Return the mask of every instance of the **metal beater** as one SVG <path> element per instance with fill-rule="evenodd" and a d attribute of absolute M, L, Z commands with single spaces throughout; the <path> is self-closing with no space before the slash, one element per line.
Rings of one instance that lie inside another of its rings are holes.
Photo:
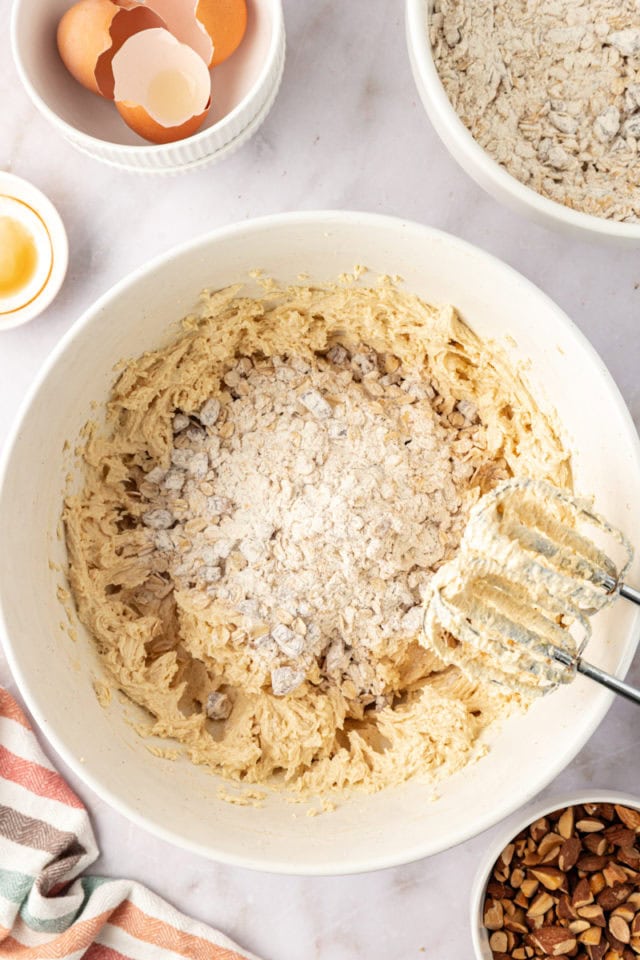
<path fill-rule="evenodd" d="M 457 664 L 467 673 L 481 680 L 490 679 L 526 696 L 539 696 L 573 680 L 577 671 L 636 703 L 640 703 L 640 691 L 581 659 L 591 634 L 590 617 L 620 595 L 640 605 L 640 591 L 623 583 L 633 558 L 633 549 L 625 536 L 582 501 L 542 480 L 519 479 L 507 481 L 483 497 L 472 511 L 457 556 L 434 575 L 425 603 L 424 630 L 430 645 L 445 662 Z M 622 557 L 617 564 L 606 550 L 613 544 Z"/>

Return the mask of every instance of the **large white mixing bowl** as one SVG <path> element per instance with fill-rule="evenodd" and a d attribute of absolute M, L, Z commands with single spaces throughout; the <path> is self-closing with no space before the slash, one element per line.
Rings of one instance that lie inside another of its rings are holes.
<path fill-rule="evenodd" d="M 358 264 L 404 278 L 407 288 L 434 304 L 452 302 L 480 335 L 494 339 L 516 359 L 530 361 L 528 374 L 542 405 L 555 407 L 574 458 L 577 490 L 595 494 L 597 508 L 634 537 L 640 529 L 640 467 L 637 435 L 616 387 L 596 354 L 558 307 L 519 274 L 482 251 L 436 230 L 394 219 L 356 213 L 320 212 L 274 216 L 225 228 L 174 250 L 119 283 L 93 306 L 61 342 L 30 392 L 0 467 L 0 602 L 6 651 L 21 692 L 43 732 L 74 771 L 103 798 L 141 826 L 173 842 L 214 859 L 257 869 L 308 874 L 357 872 L 398 864 L 441 851 L 486 829 L 537 793 L 571 760 L 603 718 L 612 696 L 582 678 L 488 735 L 489 754 L 441 785 L 435 800 L 433 786 L 415 781 L 374 795 L 356 796 L 331 813 L 307 818 L 304 808 L 271 796 L 262 809 L 233 805 L 218 798 L 219 779 L 185 761 L 172 762 L 152 756 L 125 718 L 126 710 L 116 697 L 106 710 L 97 703 L 91 680 L 102 673 L 93 645 L 82 629 L 74 643 L 59 625 L 65 614 L 57 592 L 63 577 L 49 561 L 64 565 L 65 555 L 58 533 L 63 485 L 69 462 L 63 448 L 107 396 L 118 360 L 161 345 L 173 334 L 173 323 L 193 306 L 202 287 L 219 287 L 242 279 L 258 267 L 281 280 L 294 281 L 302 271 L 316 280 L 330 280 Z M 620 601 L 597 618 L 589 656 L 607 670 L 624 674 L 636 647 L 637 611 Z"/>

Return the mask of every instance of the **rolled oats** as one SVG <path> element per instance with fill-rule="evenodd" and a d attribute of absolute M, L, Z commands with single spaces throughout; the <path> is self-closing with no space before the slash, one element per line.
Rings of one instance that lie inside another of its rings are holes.
<path fill-rule="evenodd" d="M 168 510 L 160 509 L 148 511 L 142 515 L 142 520 L 143 524 L 151 529 L 160 530 L 165 530 L 171 527 L 174 522 L 174 517 Z"/>
<path fill-rule="evenodd" d="M 422 624 L 421 596 L 432 573 L 459 538 L 464 522 L 459 490 L 484 454 L 484 440 L 474 404 L 440 395 L 434 387 L 405 372 L 400 365 L 363 345 L 352 352 L 338 342 L 313 366 L 298 357 L 240 358 L 224 375 L 223 382 L 236 396 L 210 397 L 196 415 L 201 426 L 179 411 L 174 417 L 175 438 L 170 467 L 160 486 L 148 485 L 150 508 L 143 521 L 155 531 L 153 543 L 179 588 L 198 595 L 197 609 L 221 601 L 248 616 L 263 635 L 250 647 L 253 656 L 273 662 L 272 689 L 280 697 L 296 689 L 316 663 L 323 678 L 339 682 L 366 706 L 387 702 L 372 665 L 378 645 L 394 635 L 416 636 Z M 468 470 L 455 451 L 461 443 Z M 477 435 L 465 435 L 473 424 Z"/>
<path fill-rule="evenodd" d="M 625 222 L 640 222 L 640 106 L 637 93 L 640 80 L 640 9 L 636 0 L 510 0 L 491 4 L 480 0 L 435 0 L 430 30 L 436 66 L 451 103 L 478 143 L 517 179 L 547 197 L 588 214 Z"/>
<path fill-rule="evenodd" d="M 303 670 L 296 670 L 288 666 L 275 668 L 271 672 L 271 684 L 274 695 L 279 696 L 284 696 L 291 693 L 299 687 L 304 680 L 305 675 Z"/>
<path fill-rule="evenodd" d="M 296 659 L 303 653 L 305 646 L 304 636 L 295 632 L 284 624 L 278 624 L 271 632 L 271 636 L 285 656 L 291 659 Z"/>
<path fill-rule="evenodd" d="M 230 716 L 232 707 L 230 699 L 225 693 L 219 692 L 213 692 L 208 694 L 206 705 L 206 713 L 208 718 L 214 720 L 226 720 Z"/>
<path fill-rule="evenodd" d="M 173 431 L 175 435 L 188 427 L 190 423 L 189 417 L 182 413 L 176 413 L 173 418 L 172 425 Z"/>

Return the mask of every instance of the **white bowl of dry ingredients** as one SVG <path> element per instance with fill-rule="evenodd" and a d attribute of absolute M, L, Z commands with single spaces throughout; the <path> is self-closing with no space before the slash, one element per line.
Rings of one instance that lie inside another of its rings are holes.
<path fill-rule="evenodd" d="M 0 469 L 0 598 L 5 648 L 22 694 L 49 741 L 84 781 L 131 820 L 167 839 L 212 858 L 258 869 L 310 874 L 357 872 L 403 863 L 448 848 L 488 827 L 530 798 L 569 762 L 597 726 L 612 699 L 583 679 L 519 712 L 497 687 L 479 687 L 420 647 L 415 615 L 430 569 L 454 551 L 468 504 L 507 469 L 568 481 L 570 465 L 576 491 L 594 495 L 597 508 L 629 534 L 640 526 L 640 464 L 637 435 L 615 385 L 588 343 L 556 306 L 515 271 L 463 241 L 423 226 L 368 214 L 322 212 L 275 216 L 224 228 L 170 252 L 115 286 L 79 320 L 51 357 L 26 401 Z M 607 670 L 624 672 L 636 648 L 637 613 L 618 602 L 596 618 L 590 656 Z"/>
<path fill-rule="evenodd" d="M 473 179 L 501 202 L 541 223 L 573 233 L 632 243 L 640 241 L 640 35 L 636 0 L 562 0 L 556 3 L 539 0 L 524 5 L 516 0 L 495 5 L 448 0 L 406 0 L 407 41 L 414 78 L 428 116 L 448 150 Z"/>

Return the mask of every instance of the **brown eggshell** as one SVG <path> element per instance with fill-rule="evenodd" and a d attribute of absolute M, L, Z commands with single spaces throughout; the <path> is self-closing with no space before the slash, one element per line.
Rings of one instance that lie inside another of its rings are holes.
<path fill-rule="evenodd" d="M 110 27 L 114 19 L 120 12 L 120 7 L 109 0 L 81 0 L 65 12 L 59 23 L 57 31 L 57 45 L 61 58 L 67 69 L 75 79 L 85 87 L 95 93 L 100 94 L 95 74 L 95 66 L 99 58 L 111 45 Z"/>
<path fill-rule="evenodd" d="M 213 43 L 205 27 L 196 17 L 195 12 L 198 0 L 152 0 L 140 0 L 141 4 L 152 10 L 165 21 L 167 28 L 179 41 L 188 45 L 198 53 L 209 67 L 213 57 Z"/>
<path fill-rule="evenodd" d="M 173 142 L 190 136 L 200 128 L 206 117 L 209 110 L 210 102 L 200 115 L 191 118 L 181 125 L 174 127 L 165 127 L 150 117 L 145 108 L 129 103 L 116 101 L 115 104 L 117 109 L 124 121 L 132 130 L 145 139 L 158 144 Z"/>
<path fill-rule="evenodd" d="M 212 40 L 214 49 L 213 58 L 209 66 L 216 66 L 230 57 L 239 46 L 245 34 L 247 23 L 247 7 L 246 0 L 198 0 L 195 13 L 196 17 L 202 24 Z"/>
<path fill-rule="evenodd" d="M 156 28 L 166 28 L 166 24 L 158 15 L 148 8 L 133 4 L 131 7 L 122 6 L 110 24 L 110 33 L 111 43 L 98 58 L 95 67 L 95 77 L 98 90 L 101 95 L 109 99 L 113 99 L 115 82 L 113 74 L 112 64 L 113 58 L 123 45 L 131 36 L 144 30 Z"/>

